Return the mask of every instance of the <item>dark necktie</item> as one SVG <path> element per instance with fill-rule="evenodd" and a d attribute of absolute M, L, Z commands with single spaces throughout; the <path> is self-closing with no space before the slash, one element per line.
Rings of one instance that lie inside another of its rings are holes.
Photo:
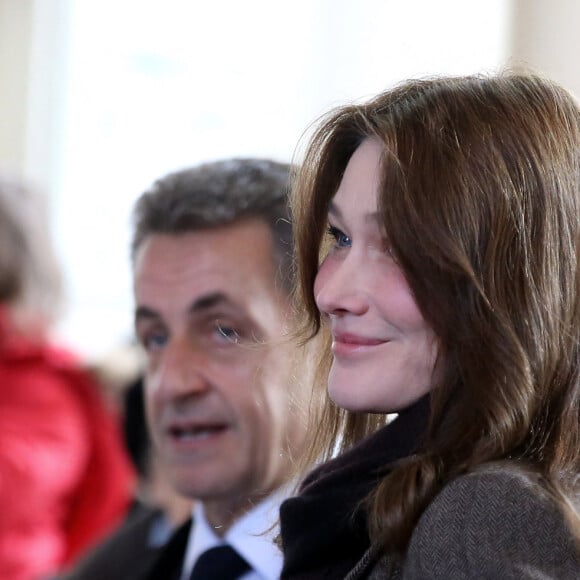
<path fill-rule="evenodd" d="M 230 546 L 226 545 L 222 545 L 210 549 L 201 554 L 194 566 L 189 580 L 236 580 L 243 574 L 247 572 L 251 569 L 250 565 Z"/>

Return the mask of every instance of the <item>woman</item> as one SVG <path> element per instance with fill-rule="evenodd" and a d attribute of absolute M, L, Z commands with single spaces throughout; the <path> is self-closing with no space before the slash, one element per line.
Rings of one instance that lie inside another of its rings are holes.
<path fill-rule="evenodd" d="M 60 273 L 53 253 L 42 199 L 20 185 L 0 178 L 0 507 L 0 578 L 7 580 L 35 580 L 48 577 L 66 568 L 119 523 L 129 506 L 133 483 L 133 474 L 123 446 L 117 421 L 105 403 L 100 386 L 72 355 L 48 342 L 51 324 L 58 311 L 60 295 Z"/>
<path fill-rule="evenodd" d="M 281 538 L 285 554 L 283 578 L 393 578 L 416 579 L 579 578 L 580 357 L 580 109 L 571 96 L 557 85 L 533 76 L 510 74 L 493 77 L 446 78 L 408 82 L 363 104 L 333 110 L 313 135 L 293 192 L 300 299 L 308 317 L 308 337 L 327 338 L 319 388 L 314 393 L 324 402 L 315 417 L 309 458 L 328 460 L 306 478 L 297 497 L 286 500 L 281 509 Z M 390 412 L 399 416 L 387 424 Z"/>

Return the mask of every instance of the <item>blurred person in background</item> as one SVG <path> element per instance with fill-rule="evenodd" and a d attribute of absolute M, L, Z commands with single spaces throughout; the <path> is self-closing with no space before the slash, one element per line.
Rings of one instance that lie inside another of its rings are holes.
<path fill-rule="evenodd" d="M 133 491 L 133 471 L 123 446 L 119 426 L 113 410 L 107 406 L 100 390 L 100 385 L 75 356 L 67 350 L 52 344 L 50 337 L 51 327 L 59 313 L 61 301 L 61 274 L 52 246 L 44 200 L 22 184 L 0 177 L 0 510 L 0 577 L 4 580 L 35 580 L 49 577 L 73 564 L 85 551 L 112 530 L 126 514 Z"/>

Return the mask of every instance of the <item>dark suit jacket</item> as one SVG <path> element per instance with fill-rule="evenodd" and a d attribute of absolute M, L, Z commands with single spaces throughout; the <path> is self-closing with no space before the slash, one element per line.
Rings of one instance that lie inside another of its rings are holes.
<path fill-rule="evenodd" d="M 192 521 L 191 518 L 175 532 L 169 541 L 163 548 L 153 565 L 148 572 L 143 578 L 143 580 L 179 580 L 182 568 L 189 535 L 191 529 Z"/>
<path fill-rule="evenodd" d="M 580 580 L 580 552 L 564 516 L 542 487 L 530 477 L 511 467 L 497 464 L 455 479 L 445 487 L 422 515 L 413 534 L 405 560 L 400 567 L 387 556 L 375 560 L 369 551 L 348 576 L 348 580 L 368 579 L 435 580 L 540 580 Z"/>
<path fill-rule="evenodd" d="M 151 546 L 149 542 L 151 529 L 160 514 L 158 510 L 143 507 L 113 534 L 86 556 L 71 572 L 59 579 L 62 580 L 145 580 L 149 578 L 157 580 L 171 580 L 172 576 L 155 570 L 161 570 L 160 566 L 167 566 L 171 565 L 175 567 L 175 578 L 179 577 L 191 521 L 173 533 L 167 544 L 157 547 Z"/>

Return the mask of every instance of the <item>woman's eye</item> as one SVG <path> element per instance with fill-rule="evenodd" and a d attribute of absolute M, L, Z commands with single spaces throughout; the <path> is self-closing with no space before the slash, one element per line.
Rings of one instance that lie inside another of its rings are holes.
<path fill-rule="evenodd" d="M 328 226 L 328 234 L 334 239 L 336 247 L 351 247 L 352 243 L 351 239 L 339 229 L 333 226 Z"/>
<path fill-rule="evenodd" d="M 240 342 L 241 338 L 239 332 L 234 328 L 223 323 L 216 319 L 215 324 L 215 330 L 219 338 L 231 343 L 236 344 Z"/>

